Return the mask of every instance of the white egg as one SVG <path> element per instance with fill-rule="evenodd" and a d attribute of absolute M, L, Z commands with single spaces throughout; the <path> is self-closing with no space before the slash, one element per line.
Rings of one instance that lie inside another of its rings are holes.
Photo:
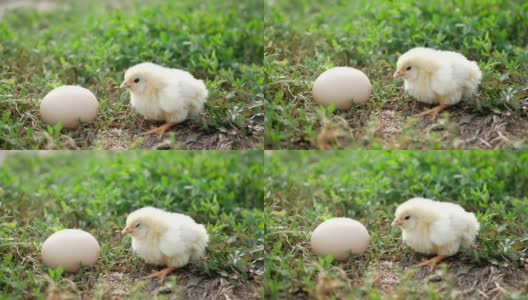
<path fill-rule="evenodd" d="M 79 126 L 80 122 L 90 122 L 94 121 L 97 115 L 98 103 L 97 99 L 92 92 L 85 88 L 78 86 L 65 85 L 57 88 L 49 92 L 42 100 L 40 106 L 40 113 L 43 120 L 49 124 L 54 125 L 60 122 L 64 128 L 75 128 Z"/>
<path fill-rule="evenodd" d="M 313 87 L 313 95 L 315 102 L 325 106 L 332 104 L 339 110 L 349 110 L 354 102 L 359 104 L 368 102 L 371 92 L 371 84 L 367 76 L 359 70 L 349 67 L 336 67 L 323 72 L 315 81 Z"/>
<path fill-rule="evenodd" d="M 352 254 L 359 255 L 365 252 L 369 244 L 369 234 L 366 228 L 359 222 L 349 218 L 332 218 L 318 225 L 312 233 L 311 240 L 311 247 L 313 252 L 320 256 L 332 255 L 336 260 L 346 260 Z"/>
<path fill-rule="evenodd" d="M 43 243 L 41 252 L 43 263 L 48 267 L 54 269 L 61 265 L 66 272 L 77 272 L 80 268 L 81 264 L 84 266 L 91 266 L 95 265 L 98 259 L 100 251 L 100 247 L 97 241 L 90 233 L 77 229 L 65 229 L 57 232 L 48 237 L 44 243 Z"/>

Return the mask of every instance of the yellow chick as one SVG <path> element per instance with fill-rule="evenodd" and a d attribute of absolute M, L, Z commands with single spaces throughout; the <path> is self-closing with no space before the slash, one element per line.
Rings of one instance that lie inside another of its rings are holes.
<path fill-rule="evenodd" d="M 397 69 L 393 76 L 403 78 L 405 91 L 419 101 L 430 104 L 437 104 L 439 105 L 416 116 L 430 115 L 434 120 L 437 115 L 448 107 L 461 101 L 463 96 L 470 97 L 475 94 L 482 77 L 482 73 L 479 68 L 476 62 L 470 61 L 461 54 L 455 52 L 438 50 L 418 47 L 410 50 L 400 56 L 397 62 Z"/>
<path fill-rule="evenodd" d="M 144 207 L 133 212 L 127 217 L 126 226 L 121 233 L 130 235 L 132 239 L 132 248 L 137 255 L 149 263 L 159 265 L 165 265 L 168 267 L 144 278 L 147 279 L 158 277 L 162 283 L 168 274 L 176 269 L 185 265 L 192 259 L 198 259 L 205 255 L 205 249 L 209 241 L 209 237 L 204 225 L 198 224 L 189 216 L 177 213 L 171 213 L 157 208 L 149 207 Z"/>
<path fill-rule="evenodd" d="M 467 212 L 460 206 L 456 204 L 445 202 L 441 202 L 423 198 L 413 198 L 399 205 L 396 211 L 396 217 L 391 225 L 400 227 L 402 230 L 402 236 L 403 242 L 417 252 L 425 254 L 436 254 L 437 256 L 429 260 L 427 260 L 414 267 L 430 266 L 431 271 L 442 260 L 457 253 L 462 248 L 470 248 L 474 243 L 480 226 L 474 214 Z"/>
<path fill-rule="evenodd" d="M 175 124 L 182 122 L 190 116 L 198 116 L 203 112 L 205 103 L 208 96 L 208 91 L 203 81 L 195 79 L 190 73 L 182 70 L 167 68 L 148 62 L 136 65 L 128 69 L 125 73 L 123 82 L 120 87 L 128 90 L 131 94 L 131 105 L 146 118 L 152 120 L 164 121 L 167 123 L 160 127 L 148 131 L 144 134 L 152 134 L 159 133 L 161 137 L 171 127 Z"/>

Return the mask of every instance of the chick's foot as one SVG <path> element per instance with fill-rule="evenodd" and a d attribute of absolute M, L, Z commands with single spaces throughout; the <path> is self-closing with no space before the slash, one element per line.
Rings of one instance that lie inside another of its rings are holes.
<path fill-rule="evenodd" d="M 429 266 L 431 272 L 432 271 L 433 271 L 438 263 L 446 258 L 447 256 L 438 255 L 438 256 L 432 258 L 423 262 L 413 266 L 414 267 L 420 267 Z"/>
<path fill-rule="evenodd" d="M 154 273 L 143 278 L 146 279 L 150 279 L 158 277 L 161 284 L 162 283 L 163 283 L 168 274 L 175 270 L 177 268 L 175 267 L 168 267 L 160 271 Z"/>
<path fill-rule="evenodd" d="M 167 123 L 159 127 L 148 131 L 144 133 L 143 134 L 143 135 L 158 134 L 159 134 L 159 137 L 162 138 L 165 132 L 174 125 L 176 124 L 174 123 Z"/>
<path fill-rule="evenodd" d="M 442 104 L 418 114 L 414 116 L 419 117 L 429 115 L 431 116 L 433 120 L 435 120 L 439 113 L 443 111 L 447 108 L 449 107 L 449 105 L 443 104 Z"/>

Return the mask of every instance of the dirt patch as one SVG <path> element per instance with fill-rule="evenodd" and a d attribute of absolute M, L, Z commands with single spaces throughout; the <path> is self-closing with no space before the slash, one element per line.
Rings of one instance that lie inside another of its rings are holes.
<path fill-rule="evenodd" d="M 498 299 L 511 296 L 512 292 L 521 290 L 526 283 L 528 276 L 525 271 L 519 269 L 507 268 L 500 268 L 493 266 L 476 267 L 467 265 L 457 266 L 453 271 L 456 278 L 457 290 L 463 298 L 470 297 L 492 299 Z"/>
<path fill-rule="evenodd" d="M 233 131 L 227 132 L 208 132 L 201 129 L 198 124 L 188 121 L 175 125 L 160 138 L 159 135 L 151 135 L 145 136 L 143 133 L 157 126 L 161 125 L 161 123 L 145 121 L 136 128 L 110 128 L 99 133 L 94 143 L 95 147 L 110 150 L 125 150 L 131 148 L 153 149 L 160 150 L 169 149 L 192 150 L 232 150 L 253 149 L 258 147 L 259 143 L 259 138 L 262 134 L 261 129 L 250 132 Z"/>
<path fill-rule="evenodd" d="M 98 285 L 100 292 L 101 296 L 106 299 L 123 299 L 129 296 L 129 290 L 127 286 L 131 284 L 131 280 L 126 274 L 118 272 L 114 272 L 105 275 L 99 280 Z"/>
<path fill-rule="evenodd" d="M 149 298 L 158 296 L 162 296 L 168 299 L 178 299 L 214 300 L 218 299 L 233 300 L 238 299 L 242 300 L 259 298 L 259 287 L 256 282 L 241 280 L 236 280 L 222 277 L 214 278 L 209 278 L 202 276 L 198 276 L 191 273 L 179 270 L 176 274 L 169 277 L 163 284 L 156 280 L 143 281 L 139 276 L 130 277 L 130 274 L 116 272 L 108 274 L 101 278 L 98 284 L 99 295 L 106 299 L 126 299 L 136 294 L 143 295 L 149 295 Z M 140 286 L 140 281 L 146 284 Z"/>
<path fill-rule="evenodd" d="M 457 135 L 459 136 L 458 147 L 463 148 L 494 149 L 499 149 L 514 146 L 528 136 L 528 124 L 527 120 L 516 116 L 509 116 L 505 117 L 496 115 L 478 116 L 476 115 L 466 114 L 457 117 L 453 120 L 457 125 Z"/>
<path fill-rule="evenodd" d="M 195 130 L 191 128 L 177 128 L 172 131 L 174 140 L 171 140 L 170 134 L 161 139 L 156 135 L 145 137 L 143 147 L 147 149 L 167 149 L 196 150 L 206 149 L 211 150 L 231 150 L 252 149 L 256 147 L 258 141 L 254 138 L 243 135 L 236 132 L 224 133 L 212 133 Z"/>
<path fill-rule="evenodd" d="M 388 104 L 381 109 L 371 113 L 366 110 L 359 110 L 348 113 L 336 115 L 331 119 L 330 126 L 338 128 L 345 135 L 338 138 L 332 138 L 331 144 L 340 149 L 355 147 L 366 147 L 373 142 L 379 144 L 388 149 L 510 149 L 514 149 L 526 147 L 528 140 L 528 118 L 524 116 L 519 116 L 513 112 L 500 114 L 477 114 L 462 106 L 456 106 L 448 109 L 449 117 L 441 115 L 435 120 L 428 116 L 424 117 L 415 117 L 414 115 L 431 107 L 420 103 L 405 103 L 399 106 Z M 323 124 L 318 133 L 318 139 L 328 131 L 329 124 Z M 296 148 L 303 148 L 302 143 L 296 143 Z M 318 143 L 314 141 L 315 147 Z"/>
<path fill-rule="evenodd" d="M 466 103 L 457 104 L 447 109 L 448 117 L 443 112 L 434 121 L 430 116 L 416 117 L 415 115 L 429 109 L 434 106 L 414 101 L 395 100 L 371 107 L 357 106 L 346 112 L 337 112 L 327 120 L 319 122 L 316 134 L 312 136 L 303 135 L 290 138 L 290 148 L 300 149 L 310 149 L 319 148 L 320 141 L 323 140 L 323 147 L 327 144 L 336 149 L 369 149 L 371 144 L 384 149 L 520 149 L 528 147 L 528 101 L 524 103 L 522 112 L 512 110 L 479 112 L 473 107 Z M 328 128 L 338 128 L 341 134 L 337 137 L 328 134 Z"/>
<path fill-rule="evenodd" d="M 373 271 L 376 275 L 374 279 L 376 286 L 383 290 L 389 289 L 400 282 L 400 279 L 396 271 L 400 270 L 400 266 L 396 263 L 392 261 L 381 261 L 371 268 L 375 271 Z"/>
<path fill-rule="evenodd" d="M 101 148 L 107 150 L 127 150 L 129 145 L 133 142 L 132 137 L 125 130 L 118 128 L 111 128 L 104 131 L 97 136 L 95 143 L 95 148 Z"/>
<path fill-rule="evenodd" d="M 180 278 L 180 283 L 184 288 L 184 299 L 212 299 L 210 300 L 223 299 L 227 300 L 234 299 L 239 299 L 243 300 L 248 299 L 259 299 L 259 286 L 254 282 L 238 280 L 229 280 L 225 278 L 217 278 L 209 279 L 190 276 L 186 277 Z"/>
<path fill-rule="evenodd" d="M 434 272 L 430 272 L 427 268 L 421 268 L 416 270 L 416 274 L 412 277 L 413 281 L 424 284 L 432 282 L 436 283 L 439 288 L 448 292 L 453 298 L 460 299 L 502 299 L 509 298 L 514 294 L 522 291 L 528 288 L 528 276 L 527 271 L 521 268 L 505 267 L 499 267 L 494 265 L 480 266 L 473 265 L 468 262 L 460 262 L 460 258 L 453 257 L 447 260 L 447 274 L 438 268 Z M 401 282 L 401 271 L 409 270 L 413 269 L 412 265 L 426 258 L 417 256 L 412 262 L 406 263 L 402 268 L 402 263 L 391 261 L 381 261 L 368 269 L 374 274 L 373 285 L 376 289 L 392 295 L 395 291 L 395 287 Z"/>

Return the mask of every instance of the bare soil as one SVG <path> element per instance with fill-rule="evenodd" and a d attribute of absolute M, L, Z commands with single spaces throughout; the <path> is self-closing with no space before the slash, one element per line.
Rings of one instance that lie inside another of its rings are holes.
<path fill-rule="evenodd" d="M 144 120 L 138 127 L 128 128 L 125 126 L 113 127 L 99 133 L 95 138 L 94 144 L 98 148 L 109 150 L 127 150 L 132 144 L 136 148 L 162 150 L 169 149 L 192 150 L 200 150 L 204 149 L 213 150 L 235 150 L 252 149 L 257 148 L 260 143 L 259 140 L 263 133 L 263 126 L 260 120 L 254 122 L 252 127 L 245 129 L 246 133 L 241 130 L 224 132 L 213 131 L 209 132 L 202 130 L 199 125 L 191 121 L 187 121 L 177 124 L 165 133 L 163 137 L 156 135 L 142 135 L 147 131 L 163 124 L 164 123 L 149 121 Z"/>
<path fill-rule="evenodd" d="M 468 110 L 462 105 L 456 105 L 448 109 L 449 119 L 441 115 L 435 120 L 428 116 L 424 117 L 415 117 L 414 115 L 429 108 L 427 104 L 413 103 L 407 107 L 400 105 L 385 105 L 381 110 L 374 112 L 361 110 L 335 116 L 320 128 L 316 144 L 311 146 L 321 149 L 335 148 L 344 149 L 359 141 L 364 141 L 366 147 L 374 140 L 387 149 L 419 149 L 423 148 L 446 149 L 480 149 L 484 150 L 499 149 L 513 149 L 525 147 L 528 142 L 528 115 L 519 116 L 514 113 L 493 114 L 495 113 L 479 114 Z M 309 149 L 310 145 L 300 140 L 295 147 L 302 149 Z M 431 142 L 442 142 L 437 146 L 432 146 L 424 142 L 431 139 L 432 134 L 436 137 Z"/>
<path fill-rule="evenodd" d="M 151 280 L 139 291 L 150 297 L 162 296 L 168 299 L 180 299 L 213 300 L 219 299 L 232 300 L 238 299 L 242 300 L 259 298 L 258 285 L 252 281 L 231 279 L 222 277 L 216 278 L 210 278 L 194 275 L 190 272 L 186 271 L 178 271 L 162 283 L 157 280 Z M 130 296 L 129 287 L 136 285 L 142 280 L 140 276 L 116 272 L 108 274 L 102 278 L 100 283 L 103 288 L 104 294 L 102 295 L 104 299 L 125 299 Z M 172 276 L 176 276 L 176 282 L 170 280 Z"/>
<path fill-rule="evenodd" d="M 460 256 L 455 256 L 446 260 L 447 266 L 447 276 L 443 277 L 439 276 L 438 269 L 434 272 L 429 271 L 427 267 L 418 269 L 414 277 L 417 284 L 425 284 L 430 282 L 434 282 L 438 284 L 444 292 L 448 292 L 453 298 L 460 299 L 506 299 L 512 296 L 513 293 L 528 290 L 528 265 L 518 268 L 510 266 L 485 265 L 479 266 L 460 259 Z M 415 255 L 414 261 L 402 266 L 401 263 L 389 261 L 382 261 L 374 267 L 378 276 L 374 284 L 382 290 L 390 291 L 395 284 L 399 283 L 399 279 L 395 275 L 395 270 L 409 270 L 414 265 L 428 258 L 421 255 Z"/>
<path fill-rule="evenodd" d="M 462 260 L 457 256 L 446 259 L 447 270 L 445 271 L 438 267 L 433 273 L 427 268 L 419 268 L 406 283 L 402 283 L 402 273 L 414 269 L 413 265 L 425 260 L 425 256 L 415 255 L 412 261 L 400 262 L 392 260 L 383 260 L 364 269 L 360 266 L 358 270 L 349 270 L 337 269 L 342 274 L 339 279 L 328 278 L 323 274 L 318 280 L 316 288 L 316 299 L 320 300 L 327 299 L 329 295 L 334 295 L 338 299 L 344 299 L 346 293 L 345 286 L 349 286 L 356 290 L 367 287 L 391 299 L 415 299 L 417 287 L 431 283 L 436 285 L 435 292 L 441 294 L 450 299 L 509 299 L 520 293 L 525 294 L 528 290 L 528 265 L 518 268 L 507 266 L 486 265 L 478 266 Z M 304 293 L 299 291 L 292 299 L 306 299 L 309 297 Z"/>

